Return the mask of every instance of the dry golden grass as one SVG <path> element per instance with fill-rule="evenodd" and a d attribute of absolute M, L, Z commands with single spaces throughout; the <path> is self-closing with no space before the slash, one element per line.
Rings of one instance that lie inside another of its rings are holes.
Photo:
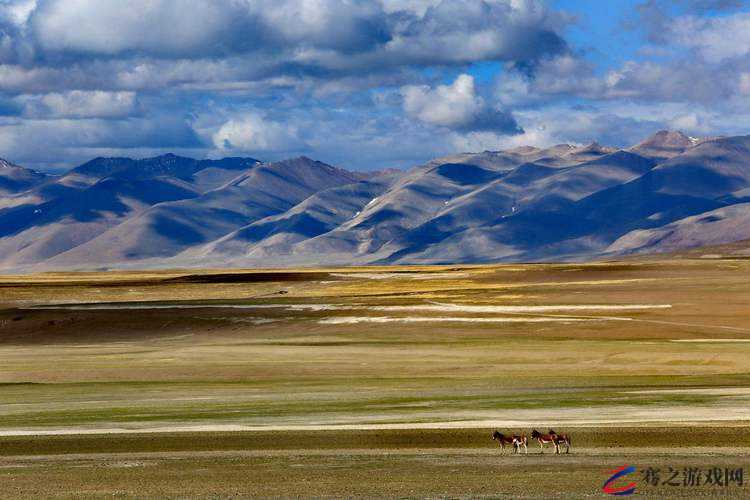
<path fill-rule="evenodd" d="M 228 270 L 66 273 L 0 277 L 0 457 L 1 496 L 16 498 L 130 496 L 180 497 L 333 495 L 406 496 L 508 495 L 515 498 L 597 493 L 609 469 L 628 463 L 644 466 L 749 466 L 746 439 L 750 413 L 750 260 L 681 259 L 584 264 L 406 267 L 244 271 Z M 549 425 L 575 433 L 575 454 L 567 457 L 499 457 L 486 436 L 492 426 L 518 430 Z M 460 322 L 328 324 L 333 318 L 418 318 L 447 316 L 465 318 Z M 608 305 L 610 309 L 522 310 L 518 312 L 478 312 L 473 306 L 577 306 Z M 14 432 L 131 432 L 127 434 L 6 436 Z M 476 318 L 548 319 L 552 322 L 471 323 Z M 48 308 L 49 304 L 110 304 L 110 309 Z M 652 495 L 716 493 L 706 490 L 644 492 Z M 412 307 L 437 303 L 456 306 L 447 312 Z M 640 304 L 671 307 L 618 310 L 611 306 Z M 686 433 L 697 448 L 674 448 Z"/>
<path fill-rule="evenodd" d="M 735 342 L 750 337 L 750 262 L 738 260 L 677 260 L 673 261 L 493 266 L 457 266 L 244 271 L 67 273 L 0 278 L 0 358 L 0 382 L 8 383 L 0 395 L 0 426 L 7 428 L 49 426 L 134 427 L 217 423 L 251 425 L 358 424 L 457 421 L 614 421 L 631 419 L 677 421 L 693 414 L 700 421 L 717 417 L 740 420 L 747 395 L 725 394 L 638 392 L 632 389 L 747 387 L 750 370 L 750 343 Z M 519 313 L 477 313 L 462 306 L 592 305 L 669 305 L 661 309 L 530 311 Z M 422 318 L 429 315 L 468 318 L 464 322 L 321 324 L 323 320 L 357 317 Z M 49 304 L 135 303 L 152 303 L 167 308 L 94 310 L 29 308 Z M 430 305 L 433 301 L 457 306 L 453 312 L 408 311 L 408 306 Z M 516 323 L 468 323 L 471 318 L 511 317 Z M 215 307 L 221 305 L 262 305 L 256 309 Z M 710 339 L 722 342 L 672 342 Z M 526 318 L 553 322 L 522 322 Z"/>

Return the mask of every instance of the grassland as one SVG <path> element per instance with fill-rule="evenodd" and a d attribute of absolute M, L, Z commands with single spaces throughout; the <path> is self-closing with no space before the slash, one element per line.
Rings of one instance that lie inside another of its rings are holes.
<path fill-rule="evenodd" d="M 58 495 L 192 496 L 295 495 L 446 496 L 475 495 L 546 496 L 552 493 L 597 492 L 608 469 L 628 461 L 645 465 L 750 465 L 750 285 L 750 259 L 678 259 L 587 264 L 317 269 L 306 270 L 61 273 L 0 277 L 0 480 L 15 486 L 0 495 L 32 497 Z M 490 428 L 528 429 L 549 426 L 574 433 L 574 454 L 569 457 L 501 457 L 488 438 Z M 653 495 L 684 494 L 685 490 L 654 491 Z"/>
<path fill-rule="evenodd" d="M 659 469 L 667 480 L 669 469 L 736 469 L 750 466 L 750 436 L 743 427 L 725 426 L 682 429 L 673 427 L 569 428 L 576 440 L 572 454 L 540 454 L 533 445 L 528 455 L 512 455 L 490 446 L 488 433 L 478 429 L 463 429 L 289 432 L 132 434 L 119 435 L 7 437 L 0 439 L 0 478 L 3 498 L 193 497 L 198 498 L 268 496 L 293 497 L 307 496 L 326 497 L 402 497 L 574 498 L 602 496 L 600 488 L 612 469 L 633 464 L 639 471 L 629 479 L 638 481 L 638 492 L 642 497 L 746 497 L 746 486 L 654 486 L 644 482 L 641 474 L 649 468 Z"/>

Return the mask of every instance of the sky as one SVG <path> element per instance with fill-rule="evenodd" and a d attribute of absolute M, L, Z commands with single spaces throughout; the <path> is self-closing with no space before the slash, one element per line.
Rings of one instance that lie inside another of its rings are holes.
<path fill-rule="evenodd" d="M 366 170 L 412 166 L 436 157 L 459 152 L 504 149 L 522 145 L 585 144 L 595 141 L 622 148 L 661 129 L 676 129 L 692 136 L 739 135 L 750 133 L 750 1 L 739 0 L 127 0 L 0 0 L 0 157 L 25 166 L 50 171 L 70 168 L 98 156 L 148 157 L 169 152 L 199 158 L 246 156 L 268 161 L 304 155 L 344 168 Z"/>

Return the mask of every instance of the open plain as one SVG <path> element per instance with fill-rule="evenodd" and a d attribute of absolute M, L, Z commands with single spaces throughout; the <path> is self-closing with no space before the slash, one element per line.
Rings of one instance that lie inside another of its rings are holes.
<path fill-rule="evenodd" d="M 187 496 L 511 496 L 599 495 L 610 470 L 630 463 L 644 469 L 737 468 L 750 466 L 750 259 L 692 258 L 570 264 L 384 267 L 250 271 L 180 271 L 52 273 L 0 277 L 0 497 Z M 503 455 L 489 436 L 492 429 L 522 432 L 551 427 L 573 435 L 571 455 L 540 455 L 537 443 L 530 443 L 528 456 Z M 636 477 L 639 494 L 685 496 L 742 493 L 747 486 L 653 486 Z"/>

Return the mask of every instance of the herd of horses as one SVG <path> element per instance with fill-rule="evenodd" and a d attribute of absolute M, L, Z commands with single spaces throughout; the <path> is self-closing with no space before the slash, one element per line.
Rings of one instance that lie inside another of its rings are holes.
<path fill-rule="evenodd" d="M 561 453 L 560 449 L 563 444 L 566 448 L 566 453 L 570 453 L 571 440 L 569 435 L 564 433 L 560 434 L 551 429 L 545 434 L 541 433 L 535 429 L 533 429 L 530 436 L 532 440 L 536 440 L 540 446 L 541 453 L 544 453 L 544 446 L 548 444 L 552 444 L 556 454 Z M 492 439 L 498 442 L 503 451 L 507 445 L 513 445 L 513 453 L 520 453 L 520 448 L 523 447 L 525 453 L 528 453 L 528 439 L 525 433 L 521 434 L 506 435 L 496 430 L 492 435 Z"/>

